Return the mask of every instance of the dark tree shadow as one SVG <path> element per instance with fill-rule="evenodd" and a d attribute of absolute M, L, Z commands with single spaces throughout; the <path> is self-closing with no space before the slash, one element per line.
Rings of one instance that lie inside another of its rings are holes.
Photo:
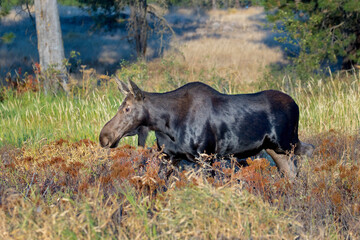
<path fill-rule="evenodd" d="M 78 65 L 85 65 L 89 68 L 94 68 L 98 73 L 105 74 L 112 74 L 119 68 L 122 61 L 132 62 L 137 60 L 135 48 L 132 42 L 128 39 L 125 21 L 115 25 L 111 31 L 105 30 L 96 30 L 96 23 L 93 18 L 83 11 L 77 8 L 60 6 L 59 9 L 62 33 L 65 53 L 65 57 L 69 59 L 73 52 L 79 53 L 77 59 L 69 60 L 74 66 L 78 59 L 82 62 Z M 12 43 L 6 44 L 0 44 L 0 78 L 2 79 L 8 74 L 14 75 L 15 71 L 23 73 L 27 72 L 32 74 L 34 63 L 38 63 L 39 59 L 37 49 L 37 42 L 35 26 L 28 16 L 24 16 L 22 20 L 15 21 L 7 20 L 0 25 L 0 36 L 8 32 L 13 32 L 16 36 Z M 205 24 L 208 17 L 203 11 L 201 14 L 187 15 L 181 14 L 175 11 L 173 11 L 165 17 L 178 37 L 190 32 L 196 32 L 196 29 Z M 166 31 L 162 36 L 155 31 L 149 34 L 147 60 L 160 57 L 164 51 L 170 47 L 169 43 L 173 37 L 170 31 Z M 155 25 L 151 23 L 150 28 L 155 29 Z M 76 71 L 73 68 L 69 71 Z"/>

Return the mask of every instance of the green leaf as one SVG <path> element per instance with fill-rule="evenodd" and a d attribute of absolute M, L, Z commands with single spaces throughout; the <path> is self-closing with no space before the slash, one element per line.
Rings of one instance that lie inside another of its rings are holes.
<path fill-rule="evenodd" d="M 8 44 L 12 43 L 16 36 L 15 35 L 13 32 L 8 32 L 10 33 L 5 33 L 0 39 L 1 39 L 3 43 Z"/>

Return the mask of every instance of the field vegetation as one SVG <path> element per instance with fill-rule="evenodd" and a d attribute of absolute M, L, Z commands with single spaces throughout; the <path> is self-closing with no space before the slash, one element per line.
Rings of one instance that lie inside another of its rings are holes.
<path fill-rule="evenodd" d="M 291 95 L 300 106 L 300 138 L 316 146 L 314 157 L 302 159 L 298 178 L 292 182 L 285 178 L 265 159 L 247 159 L 248 167 L 240 167 L 234 159 L 227 161 L 204 155 L 199 160 L 199 165 L 192 168 L 177 168 L 168 163 L 161 151 L 157 151 L 154 135 L 149 137 L 146 148 L 136 148 L 136 136 L 123 139 L 119 148 L 109 150 L 100 148 L 97 139 L 102 126 L 114 115 L 123 98 L 110 76 L 97 74 L 92 69 L 82 69 L 81 79 L 71 79 L 69 95 L 61 93 L 44 95 L 36 78 L 28 75 L 2 88 L 0 98 L 0 238 L 7 239 L 249 239 L 360 239 L 360 170 L 359 166 L 360 148 L 360 77 L 359 72 L 339 72 L 300 80 L 293 76 L 272 72 L 263 65 L 258 64 L 260 73 L 253 81 L 245 81 L 246 71 L 256 74 L 256 69 L 248 67 L 234 69 L 235 52 L 227 51 L 228 57 L 221 57 L 221 65 L 217 65 L 215 49 L 219 42 L 202 38 L 179 48 L 181 53 L 168 52 L 163 58 L 146 63 L 124 63 L 115 75 L 122 79 L 131 79 L 147 91 L 169 91 L 190 81 L 203 81 L 223 93 L 238 93 L 253 92 L 271 88 L 281 90 Z M 206 42 L 209 56 L 201 56 L 195 52 Z M 256 52 L 260 63 L 271 51 Z M 252 47 L 241 49 L 241 56 L 251 56 Z"/>

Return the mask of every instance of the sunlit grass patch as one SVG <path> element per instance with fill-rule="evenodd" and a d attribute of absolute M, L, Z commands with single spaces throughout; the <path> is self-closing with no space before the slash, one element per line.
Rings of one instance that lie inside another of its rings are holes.
<path fill-rule="evenodd" d="M 272 80 L 270 85 L 268 79 L 263 82 L 248 84 L 236 82 L 232 74 L 222 78 L 216 69 L 210 69 L 199 71 L 190 71 L 187 66 L 170 57 L 159 62 L 153 62 L 147 65 L 143 63 L 128 65 L 124 65 L 122 70 L 116 74 L 123 80 L 132 79 L 145 91 L 155 91 L 163 92 L 173 90 L 190 81 L 203 81 L 222 93 L 233 94 L 254 92 L 271 88 L 280 89 L 293 97 L 299 106 L 300 112 L 300 124 L 299 129 L 300 135 L 311 136 L 331 129 L 340 130 L 347 133 L 352 134 L 358 130 L 360 125 L 360 108 L 359 103 L 360 95 L 359 91 L 360 79 L 358 75 L 335 75 L 328 78 L 318 79 L 311 79 L 305 84 L 295 79 L 290 79 L 286 77 L 281 81 Z M 75 141 L 86 138 L 96 142 L 102 126 L 114 116 L 122 101 L 123 97 L 117 89 L 116 84 L 108 79 L 101 87 L 94 86 L 94 79 L 85 77 L 78 87 L 74 87 L 69 97 L 62 94 L 45 96 L 42 92 L 34 92 L 28 91 L 20 94 L 11 90 L 6 90 L 2 92 L 3 99 L 0 103 L 0 123 L 2 131 L 0 133 L 0 145 L 9 144 L 20 146 L 24 144 L 33 145 L 40 145 L 60 138 Z M 137 137 L 126 137 L 121 143 L 133 145 L 137 144 Z M 154 135 L 150 135 L 148 145 L 152 146 L 154 142 Z"/>
<path fill-rule="evenodd" d="M 75 141 L 86 138 L 94 141 L 98 141 L 98 136 L 103 125 L 113 117 L 121 103 L 122 97 L 120 94 L 109 91 L 98 92 L 94 91 L 85 97 L 81 96 L 72 96 L 68 97 L 63 94 L 55 96 L 46 96 L 41 92 L 28 92 L 20 95 L 9 93 L 6 100 L 0 103 L 0 123 L 2 130 L 0 133 L 0 145 L 9 144 L 18 146 L 27 145 L 39 145 L 62 138 L 71 141 Z M 136 145 L 136 137 L 125 139 L 125 143 Z"/>
<path fill-rule="evenodd" d="M 271 88 L 277 88 L 291 95 L 299 106 L 300 112 L 300 119 L 299 132 L 309 136 L 333 130 L 352 135 L 358 132 L 360 128 L 360 74 L 355 72 L 352 74 L 339 73 L 322 78 L 311 78 L 305 83 L 298 80 L 290 78 L 286 76 L 280 81 L 272 80 Z M 269 83 L 265 83 L 262 89 L 269 88 Z"/>
<path fill-rule="evenodd" d="M 216 239 L 223 238 L 227 239 L 236 238 L 264 238 L 268 239 L 293 238 L 296 236 L 296 230 L 299 225 L 294 218 L 294 216 L 289 216 L 285 212 L 277 210 L 265 202 L 251 194 L 236 187 L 230 188 L 215 188 L 206 183 L 192 187 L 186 187 L 172 190 L 163 195 L 151 205 L 155 206 L 150 215 L 151 217 L 147 223 L 149 227 L 153 230 L 155 236 L 161 239 L 190 239 L 194 238 L 205 239 Z M 134 218 L 138 205 L 144 209 L 150 203 L 145 200 L 134 205 L 129 213 L 130 222 L 125 219 L 125 228 L 134 229 L 133 237 L 139 237 L 141 232 L 144 232 L 146 228 L 141 218 Z"/>

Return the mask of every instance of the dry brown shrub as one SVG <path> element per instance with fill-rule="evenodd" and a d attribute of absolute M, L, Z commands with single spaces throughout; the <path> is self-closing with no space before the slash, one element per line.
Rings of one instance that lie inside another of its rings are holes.
<path fill-rule="evenodd" d="M 249 192 L 258 194 L 262 195 L 264 199 L 270 201 L 270 202 L 274 199 L 276 199 L 284 193 L 289 186 L 289 182 L 285 179 L 280 176 L 276 167 L 272 167 L 267 159 L 257 159 L 253 160 L 248 158 L 247 162 L 249 166 L 242 168 L 237 177 L 239 179 L 243 182 L 246 183 L 245 187 Z"/>
<path fill-rule="evenodd" d="M 79 141 L 72 144 L 72 146 L 76 148 L 82 146 L 80 145 L 85 145 L 87 147 L 91 146 L 95 146 L 98 144 L 96 143 L 95 142 L 88 139 L 81 139 L 83 140 L 79 140 Z"/>
<path fill-rule="evenodd" d="M 299 177 L 292 187 L 285 196 L 288 202 L 288 207 L 295 209 L 302 221 L 307 232 L 313 231 L 312 234 L 319 234 L 320 237 L 326 237 L 327 234 L 335 234 L 344 238 L 358 236 L 354 238 L 360 237 L 360 232 L 355 219 L 359 220 L 359 212 L 354 211 L 360 203 L 360 195 L 359 160 L 360 154 L 358 150 L 360 139 L 359 135 L 348 136 L 333 130 L 312 138 L 311 140 L 317 147 L 313 157 L 307 161 L 303 162 Z M 331 228 L 328 227 L 329 221 L 333 224 Z M 326 229 L 325 232 L 320 229 Z"/>
<path fill-rule="evenodd" d="M 215 159 L 211 155 L 203 158 L 199 168 L 180 170 L 173 166 L 163 158 L 163 154 L 152 149 L 136 148 L 129 146 L 123 146 L 109 150 L 103 149 L 99 146 L 85 140 L 71 144 L 61 140 L 46 145 L 35 151 L 26 148 L 18 149 L 0 149 L 2 158 L 0 164 L 0 180 L 4 183 L 0 187 L 0 203 L 3 209 L 13 209 L 21 203 L 15 199 L 29 199 L 33 196 L 37 196 L 33 201 L 62 206 L 69 203 L 59 201 L 64 194 L 68 194 L 73 201 L 83 201 L 94 194 L 100 194 L 105 202 L 113 196 L 119 196 L 117 202 L 122 203 L 124 199 L 123 192 L 127 189 L 132 189 L 139 200 L 147 197 L 151 199 L 163 198 L 161 193 L 168 192 L 174 189 L 190 188 L 207 184 L 220 189 L 234 186 L 261 197 L 272 205 L 295 215 L 302 226 L 299 230 L 299 235 L 305 238 L 315 237 L 324 238 L 330 235 L 345 237 L 360 237 L 359 225 L 360 215 L 360 190 L 359 147 L 360 139 L 359 135 L 345 136 L 337 132 L 332 131 L 308 140 L 317 146 L 314 156 L 310 159 L 301 161 L 299 177 L 291 183 L 286 179 L 265 159 L 247 159 L 247 167 L 242 167 L 233 160 Z M 127 213 L 126 206 L 121 205 L 121 216 L 116 218 L 118 223 Z M 115 212 L 120 208 L 116 207 Z"/>
<path fill-rule="evenodd" d="M 61 138 L 61 139 L 54 141 L 53 144 L 56 145 L 62 146 L 64 144 L 68 144 L 69 142 L 68 141 Z"/>
<path fill-rule="evenodd" d="M 18 71 L 18 75 L 14 77 L 8 76 L 6 79 L 7 86 L 7 90 L 12 89 L 16 91 L 16 94 L 22 94 L 30 91 L 35 92 L 39 91 L 41 89 L 41 85 L 36 77 L 32 75 L 27 75 L 23 78 L 21 80 L 20 74 L 21 76 L 21 68 L 19 68 Z"/>
<path fill-rule="evenodd" d="M 133 175 L 135 171 L 132 167 L 132 163 L 130 161 L 122 160 L 116 160 L 112 165 L 111 172 L 110 177 L 111 175 L 111 178 L 119 180 L 127 179 L 129 176 Z"/>

